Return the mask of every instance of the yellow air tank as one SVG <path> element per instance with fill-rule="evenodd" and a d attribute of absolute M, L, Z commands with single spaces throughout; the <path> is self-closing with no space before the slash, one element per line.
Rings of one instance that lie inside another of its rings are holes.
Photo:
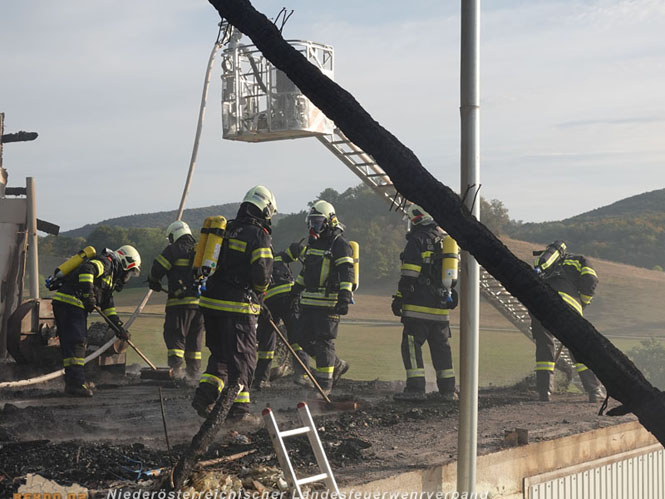
<path fill-rule="evenodd" d="M 210 225 L 208 231 L 205 248 L 201 265 L 201 272 L 203 276 L 208 276 L 215 272 L 219 255 L 222 245 L 227 222 L 224 216 L 211 217 Z"/>
<path fill-rule="evenodd" d="M 359 244 L 355 241 L 350 241 L 349 244 L 352 250 L 352 256 L 354 261 L 353 266 L 354 273 L 352 290 L 354 291 L 358 289 L 359 285 Z"/>
<path fill-rule="evenodd" d="M 442 279 L 442 283 L 445 288 L 450 291 L 454 285 L 458 277 L 458 269 L 459 251 L 457 243 L 452 237 L 446 236 L 443 241 Z"/>
<path fill-rule="evenodd" d="M 211 221 L 214 217 L 207 217 L 200 231 L 200 239 L 196 246 L 196 250 L 194 259 L 193 264 L 193 270 L 197 276 L 201 273 L 201 268 L 203 260 L 203 255 L 205 251 L 208 235 L 209 230 Z"/>
<path fill-rule="evenodd" d="M 59 281 L 71 272 L 77 268 L 85 261 L 96 256 L 96 249 L 92 246 L 87 246 L 68 259 L 55 269 L 54 274 L 46 279 L 46 287 L 51 290 L 53 290 L 61 286 L 57 282 Z"/>

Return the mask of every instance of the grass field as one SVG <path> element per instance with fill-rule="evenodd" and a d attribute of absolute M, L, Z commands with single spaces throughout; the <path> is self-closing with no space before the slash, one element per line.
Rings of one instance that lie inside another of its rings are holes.
<path fill-rule="evenodd" d="M 351 369 L 347 376 L 359 380 L 403 380 L 405 375 L 400 353 L 400 347 L 402 330 L 401 325 L 390 312 L 390 296 L 358 294 L 350 313 L 340 326 L 337 348 L 339 355 L 350 363 Z M 479 365 L 480 387 L 511 385 L 531 374 L 534 364 L 534 345 L 490 306 L 481 304 L 481 319 Z M 153 295 L 143 314 L 131 328 L 134 342 L 156 365 L 166 365 L 166 352 L 162 337 L 163 315 L 165 294 Z M 146 290 L 129 289 L 117 295 L 116 304 L 124 319 L 131 313 L 144 295 Z M 456 313 L 451 316 L 453 358 L 455 370 L 459 373 L 459 321 Z M 639 343 L 639 339 L 614 338 L 613 343 L 625 353 Z M 426 376 L 429 381 L 435 380 L 428 349 L 425 346 Z M 131 349 L 128 353 L 128 363 L 142 363 L 139 358 Z M 204 363 L 208 353 L 204 347 Z"/>

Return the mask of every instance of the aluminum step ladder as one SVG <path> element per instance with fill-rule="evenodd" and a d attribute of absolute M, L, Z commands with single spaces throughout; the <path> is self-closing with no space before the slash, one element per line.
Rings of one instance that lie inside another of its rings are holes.
<path fill-rule="evenodd" d="M 406 207 L 409 203 L 396 189 L 389 177 L 373 158 L 352 142 L 337 127 L 332 134 L 317 136 L 317 139 L 367 185 L 398 211 L 405 213 Z M 531 331 L 531 320 L 527 309 L 503 287 L 504 286 L 481 266 L 480 283 L 480 291 L 483 297 L 531 341 L 534 342 Z M 561 352 L 556 368 L 567 374 L 569 381 L 573 377 L 575 363 L 565 347 Z M 558 352 L 561 343 L 554 337 L 555 348 Z"/>
<path fill-rule="evenodd" d="M 262 415 L 281 467 L 285 474 L 286 480 L 295 497 L 304 499 L 301 486 L 306 484 L 323 481 L 329 490 L 339 496 L 339 490 L 323 448 L 314 422 L 306 402 L 300 402 L 297 406 L 297 411 L 302 427 L 283 431 L 279 430 L 274 414 L 270 408 L 263 409 Z M 298 479 L 288 454 L 284 439 L 288 437 L 307 434 L 307 436 L 321 473 L 313 476 Z"/>

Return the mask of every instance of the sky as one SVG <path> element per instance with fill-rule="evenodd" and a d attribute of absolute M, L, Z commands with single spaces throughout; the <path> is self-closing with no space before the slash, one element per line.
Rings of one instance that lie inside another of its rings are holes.
<path fill-rule="evenodd" d="M 218 31 L 219 15 L 206 0 L 26 0 L 1 3 L 0 15 L 0 112 L 5 112 L 5 133 L 26 130 L 40 133 L 36 142 L 4 145 L 4 166 L 9 172 L 9 186 L 25 185 L 25 177 L 36 177 L 38 216 L 67 230 L 117 216 L 178 209 L 192 151 L 206 65 Z M 665 3 L 661 0 L 487 0 L 481 3 L 480 92 L 480 162 L 481 196 L 502 201 L 514 219 L 532 222 L 563 219 L 637 194 L 665 187 Z M 459 124 L 460 1 L 339 0 L 333 3 L 310 0 L 252 0 L 253 6 L 273 19 L 282 7 L 295 10 L 282 32 L 287 39 L 313 40 L 335 47 L 335 81 L 352 93 L 368 112 L 415 153 L 430 172 L 456 191 L 460 191 Z M 298 212 L 328 186 L 340 191 L 358 184 L 358 179 L 314 138 L 252 144 L 221 140 L 220 61 L 218 57 L 213 73 L 196 169 L 186 206 L 192 208 L 239 201 L 251 186 L 262 183 L 273 190 L 281 213 Z"/>

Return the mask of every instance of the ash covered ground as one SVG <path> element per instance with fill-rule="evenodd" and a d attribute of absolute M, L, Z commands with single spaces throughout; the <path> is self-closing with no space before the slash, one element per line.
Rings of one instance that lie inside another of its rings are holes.
<path fill-rule="evenodd" d="M 77 483 L 89 489 L 91 497 L 110 489 L 135 485 L 158 487 L 160 479 L 150 476 L 151 470 L 161 470 L 162 476 L 185 449 L 202 422 L 189 405 L 194 388 L 183 385 L 161 385 L 171 451 L 167 451 L 160 404 L 160 386 L 131 376 L 116 378 L 108 376 L 98 380 L 96 395 L 91 399 L 78 399 L 63 395 L 61 381 L 55 381 L 37 388 L 0 391 L 0 497 L 8 497 L 24 483 L 28 474 L 36 474 L 64 485 Z M 281 429 L 299 426 L 295 405 L 302 400 L 309 401 L 324 446 L 339 485 L 344 487 L 453 461 L 457 451 L 458 403 L 433 400 L 415 403 L 395 402 L 391 395 L 402 388 L 402 383 L 364 382 L 342 379 L 331 398 L 350 406 L 357 401 L 355 410 L 329 411 L 309 393 L 285 380 L 274 381 L 273 388 L 252 394 L 252 411 L 258 415 L 266 405 L 273 409 Z M 632 415 L 615 418 L 597 415 L 600 404 L 587 403 L 585 394 L 557 393 L 551 403 L 537 403 L 534 389 L 525 382 L 513 387 L 481 390 L 479 399 L 478 454 L 490 453 L 505 448 L 504 431 L 519 428 L 528 429 L 530 441 L 547 440 L 634 420 Z M 267 432 L 262 424 L 252 425 L 224 425 L 202 460 L 218 460 L 200 469 L 209 475 L 240 477 L 235 485 L 256 489 L 277 487 L 280 479 L 277 461 Z M 287 440 L 293 462 L 300 476 L 319 473 L 305 436 Z M 232 461 L 220 462 L 222 456 L 234 456 Z"/>

